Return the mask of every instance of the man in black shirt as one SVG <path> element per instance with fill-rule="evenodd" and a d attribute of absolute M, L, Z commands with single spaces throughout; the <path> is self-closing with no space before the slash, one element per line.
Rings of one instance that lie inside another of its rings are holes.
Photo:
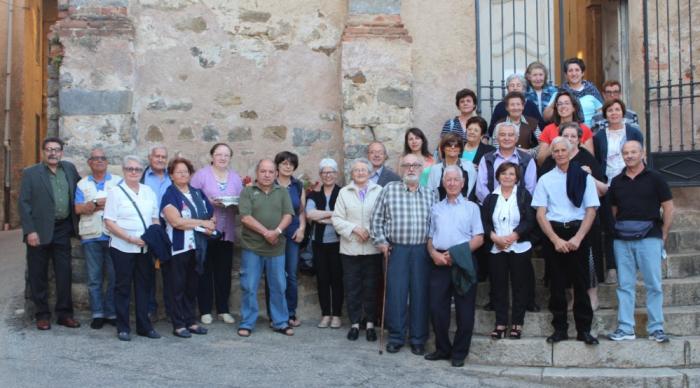
<path fill-rule="evenodd" d="M 626 168 L 612 180 L 608 193 L 610 197 L 615 224 L 614 250 L 618 271 L 618 282 L 617 295 L 619 303 L 618 322 L 618 329 L 608 337 L 612 340 L 618 341 L 635 339 L 634 320 L 636 278 L 636 267 L 642 272 L 647 294 L 647 304 L 648 319 L 647 330 L 650 340 L 665 342 L 669 341 L 663 329 L 663 304 L 661 264 L 663 247 L 668 235 L 673 215 L 673 204 L 671 192 L 668 185 L 658 172 L 648 169 L 643 162 L 644 152 L 641 144 L 637 141 L 628 141 L 623 145 L 622 153 Z M 663 209 L 662 215 L 659 208 Z"/>

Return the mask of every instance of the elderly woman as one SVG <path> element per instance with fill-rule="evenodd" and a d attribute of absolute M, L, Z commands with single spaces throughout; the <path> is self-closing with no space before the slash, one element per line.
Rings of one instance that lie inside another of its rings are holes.
<path fill-rule="evenodd" d="M 340 238 L 340 252 L 343 268 L 343 280 L 346 297 L 347 309 L 351 327 L 347 335 L 348 340 L 354 341 L 358 339 L 361 319 L 366 319 L 366 341 L 376 341 L 377 335 L 374 326 L 377 316 L 377 283 L 381 267 L 381 255 L 372 242 L 369 232 L 372 209 L 382 188 L 369 180 L 372 170 L 371 164 L 365 158 L 355 159 L 351 166 L 351 174 L 352 182 L 340 190 L 333 213 L 332 220 L 333 225 Z"/>
<path fill-rule="evenodd" d="M 284 151 L 277 154 L 274 159 L 278 174 L 275 183 L 288 191 L 295 213 L 290 224 L 284 231 L 286 241 L 285 248 L 286 298 L 289 317 L 288 323 L 292 327 L 297 327 L 301 325 L 301 321 L 296 317 L 296 309 L 298 305 L 298 285 L 297 281 L 300 244 L 304 238 L 306 223 L 305 205 L 306 197 L 303 183 L 292 175 L 299 166 L 299 159 L 297 155 L 288 151 Z M 268 315 L 270 317 L 269 298 L 269 288 L 266 281 L 265 291 Z"/>
<path fill-rule="evenodd" d="M 513 124 L 519 132 L 518 137 L 518 141 L 516 145 L 519 149 L 527 150 L 533 157 L 537 155 L 538 145 L 538 138 L 541 132 L 538 127 L 538 123 L 535 118 L 524 116 L 523 111 L 526 100 L 524 95 L 520 92 L 509 92 L 503 99 L 508 115 L 498 122 L 507 122 Z"/>
<path fill-rule="evenodd" d="M 465 143 L 467 141 L 468 131 L 468 120 L 471 118 L 476 117 L 477 96 L 474 91 L 465 88 L 457 92 L 455 99 L 455 104 L 459 112 L 459 115 L 446 121 L 443 126 L 440 135 L 442 137 L 449 133 L 454 133 L 459 135 Z"/>
<path fill-rule="evenodd" d="M 565 80 L 560 87 L 560 91 L 567 91 L 580 103 L 580 114 L 583 121 L 587 126 L 591 126 L 593 117 L 603 104 L 603 99 L 600 93 L 594 84 L 584 79 L 584 75 L 586 67 L 584 61 L 578 58 L 569 58 L 563 62 L 562 68 L 565 74 Z M 543 114 L 546 119 L 550 119 L 554 113 L 553 98 L 549 103 Z"/>
<path fill-rule="evenodd" d="M 496 149 L 492 146 L 481 141 L 487 130 L 487 123 L 483 118 L 476 116 L 467 120 L 466 140 L 461 158 L 474 164 L 475 168 L 477 167 L 482 157 L 487 153 Z"/>
<path fill-rule="evenodd" d="M 423 131 L 418 128 L 409 128 L 405 134 L 403 155 L 412 154 L 416 155 L 423 163 L 424 168 L 420 180 L 420 184 L 426 187 L 431 166 L 435 164 L 435 160 L 428 150 L 428 141 Z"/>
<path fill-rule="evenodd" d="M 213 209 L 206 196 L 202 191 L 190 185 L 190 180 L 195 171 L 190 161 L 177 156 L 168 163 L 168 170 L 172 183 L 166 190 L 161 201 L 161 215 L 165 220 L 167 233 L 172 243 L 172 258 L 162 264 L 163 275 L 170 286 L 166 288 L 165 293 L 171 307 L 170 314 L 174 335 L 181 338 L 190 338 L 192 334 L 206 334 L 207 330 L 196 323 L 195 308 L 199 276 L 204 273 L 204 263 L 206 256 L 208 238 L 217 235 L 215 219 Z"/>
<path fill-rule="evenodd" d="M 557 93 L 558 89 L 557 87 L 548 83 L 548 71 L 546 66 L 540 62 L 536 61 L 529 64 L 526 71 L 527 86 L 527 90 L 525 93 L 527 100 L 532 102 L 537 106 L 540 113 L 543 113 L 552 97 Z"/>
<path fill-rule="evenodd" d="M 530 205 L 532 198 L 527 190 L 518 189 L 517 185 L 521 178 L 521 171 L 515 163 L 504 162 L 497 169 L 495 175 L 500 185 L 484 199 L 482 210 L 482 220 L 489 253 L 489 271 L 492 293 L 491 303 L 496 313 L 495 327 L 490 336 L 494 339 L 504 338 L 508 321 L 508 290 L 510 285 L 512 302 L 511 313 L 511 327 L 507 337 L 520 340 L 522 331 L 529 292 L 529 280 L 526 274 L 533 271 L 531 262 L 532 246 L 530 234 L 535 224 L 535 213 Z"/>
<path fill-rule="evenodd" d="M 520 74 L 512 74 L 506 78 L 506 87 L 507 93 L 516 92 L 524 93 L 527 80 Z M 493 136 L 493 131 L 497 123 L 498 123 L 508 116 L 508 111 L 507 113 L 505 102 L 501 100 L 494 108 L 488 130 L 489 137 Z M 526 101 L 524 106 L 522 115 L 526 117 L 531 117 L 537 120 L 538 124 L 538 128 L 543 129 L 545 122 L 540 112 L 535 104 L 529 101 Z"/>
<path fill-rule="evenodd" d="M 582 130 L 581 145 L 592 154 L 594 150 L 592 137 L 593 135 L 589 127 L 582 123 L 583 119 L 580 113 L 580 108 L 579 101 L 569 92 L 565 91 L 561 91 L 554 97 L 554 102 L 556 107 L 552 119 L 552 123 L 547 125 L 539 136 L 540 146 L 537 156 L 538 165 L 541 165 L 547 157 L 551 155 L 551 148 L 550 144 L 555 137 L 559 136 L 559 127 L 562 123 L 573 122 L 579 123 Z"/>
<path fill-rule="evenodd" d="M 216 229 L 222 232 L 222 239 L 208 242 L 204 273 L 200 276 L 197 297 L 201 323 L 210 324 L 213 319 L 211 314 L 214 299 L 219 319 L 230 324 L 235 322 L 229 310 L 229 297 L 231 289 L 231 274 L 232 270 L 235 215 L 235 208 L 228 203 L 224 203 L 220 199 L 225 197 L 238 196 L 242 189 L 242 182 L 240 176 L 229 166 L 233 150 L 225 143 L 217 143 L 210 150 L 211 164 L 197 171 L 191 179 L 191 186 L 201 190 L 209 199 L 214 208 L 214 215 L 216 219 Z"/>
<path fill-rule="evenodd" d="M 144 242 L 141 238 L 148 226 L 159 223 L 156 195 L 149 187 L 139 182 L 144 169 L 139 157 L 124 156 L 122 166 L 124 181 L 108 193 L 104 213 L 104 224 L 110 235 L 110 251 L 115 273 L 115 288 L 114 293 L 118 339 L 122 341 L 130 341 L 129 308 L 132 282 L 135 295 L 135 310 L 137 334 L 145 337 L 156 339 L 161 337 L 154 329 L 148 317 L 148 291 L 152 285 L 147 282 L 152 278 L 153 264 Z"/>
<path fill-rule="evenodd" d="M 468 198 L 473 189 L 476 182 L 476 170 L 473 163 L 463 161 L 460 157 L 463 153 L 464 147 L 462 140 L 455 134 L 450 133 L 441 138 L 439 149 L 443 161 L 433 166 L 430 172 L 427 186 L 432 189 L 438 191 L 440 200 L 446 198 L 446 191 L 443 185 L 443 179 L 445 167 L 452 165 L 456 165 L 461 169 L 465 183 L 462 188 L 461 192 L 463 197 Z"/>
<path fill-rule="evenodd" d="M 339 252 L 340 245 L 338 235 L 332 224 L 332 217 L 340 189 L 337 183 L 338 165 L 333 159 L 325 158 L 320 161 L 319 170 L 322 185 L 321 190 L 312 192 L 307 200 L 306 209 L 307 219 L 313 222 L 313 231 L 311 236 L 314 262 L 316 272 L 319 301 L 322 313 L 322 318 L 318 325 L 319 329 L 330 327 L 336 329 L 341 327 L 341 318 L 343 299 L 343 276 L 342 265 Z"/>

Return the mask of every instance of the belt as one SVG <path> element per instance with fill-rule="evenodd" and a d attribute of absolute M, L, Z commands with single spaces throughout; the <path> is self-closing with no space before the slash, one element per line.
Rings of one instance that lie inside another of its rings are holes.
<path fill-rule="evenodd" d="M 578 229 L 583 221 L 578 220 L 574 220 L 572 221 L 567 222 L 561 223 L 563 222 L 550 221 L 550 225 L 551 224 L 553 228 L 562 229 Z"/>
<path fill-rule="evenodd" d="M 435 249 L 436 251 L 440 253 L 444 253 L 448 251 L 448 250 Z"/>

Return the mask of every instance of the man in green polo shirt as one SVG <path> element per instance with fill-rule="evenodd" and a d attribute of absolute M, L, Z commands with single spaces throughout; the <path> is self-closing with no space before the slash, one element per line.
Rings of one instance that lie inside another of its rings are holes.
<path fill-rule="evenodd" d="M 288 323 L 289 319 L 285 295 L 286 284 L 285 271 L 285 238 L 280 236 L 285 228 L 290 224 L 294 212 L 288 192 L 275 184 L 276 166 L 271 159 L 261 159 L 256 168 L 256 181 L 254 185 L 245 188 L 241 194 L 239 202 L 239 210 L 243 226 L 241 241 L 242 251 L 241 274 L 240 282 L 242 291 L 241 312 L 241 322 L 237 334 L 247 338 L 252 332 L 258 316 L 257 292 L 262 272 L 265 271 L 270 290 L 270 312 L 273 330 L 289 336 L 294 334 Z"/>

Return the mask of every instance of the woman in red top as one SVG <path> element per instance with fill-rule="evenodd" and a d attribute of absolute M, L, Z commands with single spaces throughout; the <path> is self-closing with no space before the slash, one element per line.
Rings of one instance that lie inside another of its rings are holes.
<path fill-rule="evenodd" d="M 592 131 L 583 122 L 583 118 L 579 116 L 580 107 L 579 100 L 566 91 L 560 91 L 557 95 L 554 102 L 555 108 L 552 118 L 553 122 L 544 128 L 539 138 L 540 143 L 540 148 L 537 157 L 538 165 L 541 165 L 546 158 L 551 155 L 550 145 L 552 140 L 559 135 L 559 125 L 568 122 L 578 122 L 583 131 L 583 134 L 580 141 L 582 146 L 594 155 L 593 136 Z"/>

